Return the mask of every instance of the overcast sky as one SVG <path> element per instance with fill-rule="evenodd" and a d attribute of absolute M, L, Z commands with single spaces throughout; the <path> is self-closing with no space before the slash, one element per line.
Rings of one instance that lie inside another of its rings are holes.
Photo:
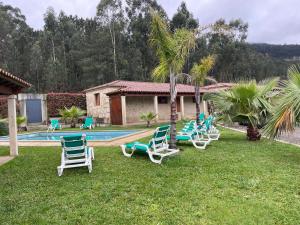
<path fill-rule="evenodd" d="M 300 0 L 186 0 L 188 8 L 199 20 L 200 24 L 206 24 L 211 23 L 222 17 L 227 20 L 240 18 L 249 24 L 248 42 L 263 42 L 268 43 L 291 44 L 295 43 L 300 44 Z M 4 4 L 9 4 L 20 8 L 22 12 L 26 17 L 29 25 L 36 29 L 42 28 L 43 24 L 43 15 L 48 7 L 51 6 L 58 12 L 62 10 L 68 14 L 76 14 L 82 17 L 93 17 L 96 12 L 96 6 L 100 0 L 2 0 Z M 158 0 L 171 18 L 174 13 L 182 0 Z"/>

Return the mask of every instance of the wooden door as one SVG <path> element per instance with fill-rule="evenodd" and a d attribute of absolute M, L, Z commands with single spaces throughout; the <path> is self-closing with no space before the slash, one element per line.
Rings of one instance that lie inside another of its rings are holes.
<path fill-rule="evenodd" d="M 121 100 L 121 96 L 111 96 L 110 99 L 110 112 L 111 124 L 114 125 L 122 125 L 122 113 Z"/>

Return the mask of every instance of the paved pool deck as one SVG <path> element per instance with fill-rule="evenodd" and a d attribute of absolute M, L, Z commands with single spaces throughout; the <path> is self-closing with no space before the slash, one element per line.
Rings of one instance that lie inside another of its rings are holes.
<path fill-rule="evenodd" d="M 296 127 L 293 133 L 284 133 L 279 137 L 276 139 L 274 140 L 284 143 L 291 144 L 295 146 L 300 147 L 300 127 Z M 224 126 L 224 127 L 241 132 L 242 132 L 246 133 L 247 127 L 238 125 L 239 124 L 233 124 L 235 125 L 228 126 Z"/>
<path fill-rule="evenodd" d="M 0 156 L 0 166 L 8 162 L 13 159 L 15 158 L 12 156 Z"/>
<path fill-rule="evenodd" d="M 122 144 L 138 140 L 139 139 L 153 135 L 154 131 L 153 129 L 149 130 L 143 130 L 137 133 L 132 134 L 124 137 L 122 137 L 108 141 L 88 141 L 88 145 L 91 146 L 95 147 L 100 146 L 118 146 Z M 18 141 L 18 146 L 61 146 L 61 145 L 60 141 Z M 9 146 L 9 142 L 7 141 L 0 141 L 0 146 Z"/>

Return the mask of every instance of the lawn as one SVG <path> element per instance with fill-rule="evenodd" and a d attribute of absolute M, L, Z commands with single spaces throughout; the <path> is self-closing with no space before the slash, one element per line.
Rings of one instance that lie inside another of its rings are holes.
<path fill-rule="evenodd" d="M 14 160 L 0 167 L 0 224 L 299 224 L 300 218 L 300 149 L 291 145 L 272 142 L 265 140 L 255 143 L 246 141 L 243 134 L 223 129 L 221 139 L 211 144 L 205 151 L 195 150 L 191 145 L 185 144 L 179 145 L 182 150 L 180 155 L 164 161 L 162 165 L 153 164 L 147 157 L 140 155 L 133 159 L 125 158 L 118 147 L 95 148 L 95 160 L 93 164 L 93 171 L 90 175 L 85 168 L 66 170 L 61 178 L 57 176 L 56 168 L 60 161 L 60 147 L 28 147 L 20 148 L 20 156 Z M 0 155 L 8 154 L 8 148 L 0 148 Z"/>

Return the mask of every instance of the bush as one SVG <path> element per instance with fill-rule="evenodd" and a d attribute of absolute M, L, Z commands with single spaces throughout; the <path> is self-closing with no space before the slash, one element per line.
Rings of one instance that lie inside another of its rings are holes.
<path fill-rule="evenodd" d="M 8 135 L 9 131 L 8 133 L 8 124 L 6 122 L 2 121 L 0 121 L 0 136 L 4 136 Z"/>
<path fill-rule="evenodd" d="M 8 101 L 8 96 L 0 96 L 0 118 L 7 118 L 8 116 L 8 104 L 7 99 Z M 16 105 L 17 114 L 20 110 L 19 109 L 19 104 L 17 100 Z"/>
<path fill-rule="evenodd" d="M 55 117 L 59 116 L 59 109 L 62 109 L 66 107 L 69 108 L 73 106 L 75 106 L 84 110 L 86 110 L 86 98 L 85 94 L 81 93 L 49 93 L 47 96 L 48 117 Z"/>

